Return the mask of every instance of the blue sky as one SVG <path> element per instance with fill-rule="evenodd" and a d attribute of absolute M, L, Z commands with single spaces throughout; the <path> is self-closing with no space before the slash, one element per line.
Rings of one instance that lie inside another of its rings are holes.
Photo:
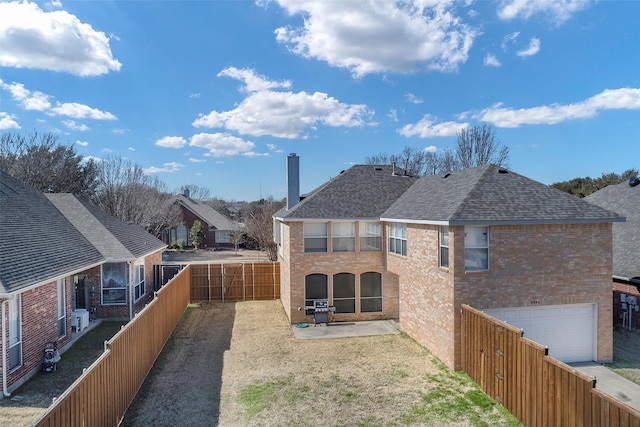
<path fill-rule="evenodd" d="M 74 144 L 79 154 L 97 159 L 115 155 L 129 159 L 177 190 L 188 183 L 208 188 L 213 196 L 234 200 L 255 200 L 262 196 L 285 197 L 285 155 L 294 152 L 300 156 L 302 192 L 306 192 L 370 155 L 399 152 L 406 146 L 435 151 L 453 148 L 460 128 L 487 123 L 494 126 L 500 143 L 509 146 L 511 170 L 546 184 L 640 167 L 640 1 L 530 0 L 462 1 L 335 1 L 265 0 L 261 1 L 105 1 L 0 2 L 0 132 L 55 132 L 63 144 Z"/>

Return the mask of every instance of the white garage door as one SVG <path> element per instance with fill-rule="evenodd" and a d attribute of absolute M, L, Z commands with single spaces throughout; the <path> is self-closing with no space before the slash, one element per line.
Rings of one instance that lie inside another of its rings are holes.
<path fill-rule="evenodd" d="M 595 304 L 579 304 L 577 305 L 562 305 L 490 309 L 482 310 L 486 313 L 519 328 L 523 329 L 525 337 L 548 347 L 550 356 L 564 362 L 595 361 L 594 353 L 595 345 Z"/>

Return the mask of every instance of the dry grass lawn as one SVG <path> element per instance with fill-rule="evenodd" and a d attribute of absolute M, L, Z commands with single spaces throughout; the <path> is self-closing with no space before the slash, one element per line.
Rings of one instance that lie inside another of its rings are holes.
<path fill-rule="evenodd" d="M 606 366 L 620 375 L 640 385 L 640 331 L 635 330 L 631 331 L 619 326 L 614 329 L 614 362 Z"/>
<path fill-rule="evenodd" d="M 425 349 L 404 334 L 383 336 L 314 340 L 295 340 L 279 300 L 206 305 L 188 310 L 126 415 L 122 426 L 174 425 L 223 426 L 406 426 L 496 426 L 521 425 L 518 421 L 485 395 L 464 374 L 451 372 Z"/>

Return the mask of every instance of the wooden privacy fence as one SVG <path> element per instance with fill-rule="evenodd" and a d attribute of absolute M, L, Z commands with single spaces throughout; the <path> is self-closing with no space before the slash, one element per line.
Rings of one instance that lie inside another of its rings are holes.
<path fill-rule="evenodd" d="M 481 312 L 467 305 L 463 305 L 461 337 L 462 349 L 462 368 L 481 388 L 485 393 L 502 405 L 526 426 L 581 426 L 604 427 L 631 426 L 640 427 L 640 412 L 615 399 L 595 388 L 595 380 L 575 370 L 569 366 L 549 356 L 546 348 L 524 337 L 522 331 Z"/>
<path fill-rule="evenodd" d="M 105 343 L 105 351 L 98 360 L 91 365 L 74 384 L 61 395 L 34 424 L 35 426 L 76 427 L 87 427 L 114 426 L 118 425 L 172 332 L 179 321 L 189 303 L 190 268 L 188 266 L 157 292 L 153 301 L 148 305 L 131 321 L 124 326 L 115 336 Z"/>
<path fill-rule="evenodd" d="M 255 263 L 205 264 L 191 264 L 191 301 L 195 302 L 261 300 L 280 299 L 280 265 L 276 262 L 257 262 Z"/>

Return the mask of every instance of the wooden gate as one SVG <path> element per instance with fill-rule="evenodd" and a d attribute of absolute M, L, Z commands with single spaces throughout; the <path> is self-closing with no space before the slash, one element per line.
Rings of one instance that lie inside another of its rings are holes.
<path fill-rule="evenodd" d="M 195 302 L 265 300 L 280 298 L 280 268 L 278 262 L 260 262 L 258 263 L 200 264 L 191 264 L 191 301 Z"/>

